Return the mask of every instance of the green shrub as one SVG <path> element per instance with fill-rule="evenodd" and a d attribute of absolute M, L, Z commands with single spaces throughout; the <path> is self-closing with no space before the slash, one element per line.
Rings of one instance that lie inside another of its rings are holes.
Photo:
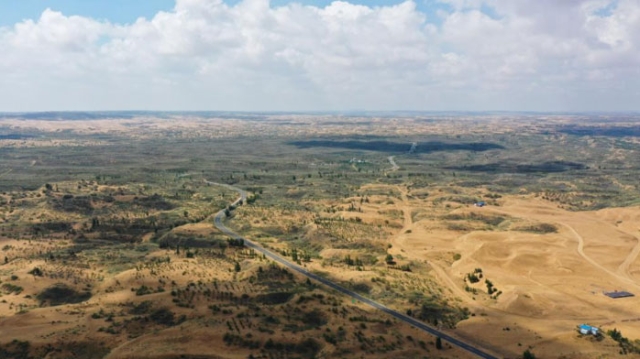
<path fill-rule="evenodd" d="M 146 314 L 151 310 L 152 306 L 152 302 L 150 301 L 144 301 L 136 305 L 130 310 L 130 314 L 137 315 L 141 315 Z"/>
<path fill-rule="evenodd" d="M 541 224 L 537 224 L 529 226 L 516 228 L 516 230 L 526 232 L 536 233 L 540 234 L 557 233 L 558 231 L 558 227 L 552 224 L 546 223 L 539 223 Z"/>
<path fill-rule="evenodd" d="M 256 301 L 263 304 L 272 305 L 282 304 L 288 302 L 292 298 L 294 294 L 289 292 L 274 292 L 272 293 L 263 294 L 256 296 Z"/>
<path fill-rule="evenodd" d="M 172 326 L 176 324 L 175 321 L 175 314 L 171 311 L 170 310 L 165 308 L 161 308 L 153 312 L 149 317 L 152 321 L 156 322 L 156 323 L 168 326 Z"/>
<path fill-rule="evenodd" d="M 27 273 L 33 275 L 35 278 L 35 276 L 42 277 L 43 275 L 43 273 L 41 269 L 37 267 L 36 267 Z"/>
<path fill-rule="evenodd" d="M 0 288 L 2 288 L 2 291 L 8 294 L 12 294 L 10 293 L 16 294 L 16 295 L 21 293 L 23 290 L 24 289 L 20 286 L 15 285 L 10 283 L 4 283 Z"/>
<path fill-rule="evenodd" d="M 58 305 L 79 303 L 88 300 L 92 296 L 90 292 L 87 291 L 83 292 L 79 292 L 63 283 L 58 283 L 41 292 L 36 296 L 38 300 L 40 300 L 41 304 L 47 304 L 51 306 L 56 306 Z"/>

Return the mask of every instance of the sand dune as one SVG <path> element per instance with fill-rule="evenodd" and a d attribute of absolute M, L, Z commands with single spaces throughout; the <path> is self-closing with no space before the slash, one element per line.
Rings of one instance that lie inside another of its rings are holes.
<path fill-rule="evenodd" d="M 582 323 L 600 325 L 604 329 L 617 328 L 630 338 L 640 338 L 640 329 L 634 319 L 640 317 L 640 303 L 638 297 L 614 300 L 603 295 L 604 291 L 627 290 L 640 295 L 640 264 L 637 259 L 640 249 L 640 208 L 616 208 L 590 212 L 569 212 L 539 198 L 518 196 L 503 199 L 501 206 L 478 208 L 463 206 L 447 213 L 503 216 L 509 221 L 491 230 L 453 231 L 442 228 L 442 221 L 425 219 L 410 224 L 412 232 L 398 235 L 393 241 L 398 251 L 412 258 L 429 261 L 437 269 L 435 273 L 442 285 L 452 288 L 453 292 L 474 310 L 485 315 L 481 319 L 473 318 L 460 324 L 458 331 L 464 335 L 480 337 L 483 342 L 504 342 L 509 336 L 504 348 L 515 355 L 523 349 L 517 344 L 534 346 L 536 354 L 542 357 L 558 357 L 562 352 L 569 358 L 584 345 L 593 349 L 593 355 L 577 356 L 581 358 L 598 357 L 610 350 L 615 354 L 615 347 L 600 346 L 577 337 L 575 326 Z M 539 234 L 516 230 L 520 227 L 538 223 L 546 223 L 558 227 L 557 233 Z M 483 279 L 477 284 L 465 283 L 463 279 L 476 268 L 482 268 Z M 489 279 L 501 293 L 497 299 L 489 298 L 484 279 Z M 515 327 L 522 329 L 503 330 L 504 338 L 497 340 L 496 328 Z M 442 253 L 460 253 L 461 259 L 457 261 L 443 257 Z M 406 207 L 420 209 L 421 201 L 406 202 Z M 478 295 L 464 290 L 465 285 L 477 289 Z M 437 213 L 444 213 L 442 209 L 429 209 Z"/>

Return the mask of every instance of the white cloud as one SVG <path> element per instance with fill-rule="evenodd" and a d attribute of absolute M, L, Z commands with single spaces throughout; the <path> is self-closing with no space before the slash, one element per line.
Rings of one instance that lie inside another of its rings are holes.
<path fill-rule="evenodd" d="M 232 7 L 219 0 L 177 0 L 174 11 L 157 13 L 152 19 L 141 18 L 131 24 L 114 24 L 46 9 L 38 20 L 28 20 L 0 30 L 0 70 L 4 75 L 0 87 L 0 110 L 91 109 L 231 109 L 235 110 L 396 109 L 627 110 L 640 108 L 632 93 L 640 96 L 640 3 L 634 0 L 441 0 L 450 4 L 452 10 L 441 12 L 442 24 L 434 25 L 410 0 L 394 6 L 372 7 L 336 1 L 324 8 L 294 4 L 274 8 L 267 0 L 244 0 Z"/>

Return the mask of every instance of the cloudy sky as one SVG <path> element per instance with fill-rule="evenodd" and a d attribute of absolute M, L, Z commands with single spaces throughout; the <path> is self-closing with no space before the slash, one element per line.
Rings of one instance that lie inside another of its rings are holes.
<path fill-rule="evenodd" d="M 0 111 L 87 110 L 291 110 L 421 110 L 640 111 L 640 0 L 453 0 L 375 1 L 199 0 L 22 0 L 0 2 Z"/>

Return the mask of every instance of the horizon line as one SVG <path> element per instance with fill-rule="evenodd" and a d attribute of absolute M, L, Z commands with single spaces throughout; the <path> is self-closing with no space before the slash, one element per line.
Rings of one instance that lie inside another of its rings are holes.
<path fill-rule="evenodd" d="M 89 114 L 112 113 L 165 113 L 169 114 L 190 113 L 227 113 L 250 114 L 328 114 L 351 113 L 467 113 L 471 114 L 476 113 L 495 114 L 504 113 L 527 114 L 640 114 L 640 110 L 380 110 L 352 109 L 350 110 L 49 110 L 27 111 L 0 111 L 0 116 L 5 115 L 51 114 L 80 114 L 85 113 Z"/>

